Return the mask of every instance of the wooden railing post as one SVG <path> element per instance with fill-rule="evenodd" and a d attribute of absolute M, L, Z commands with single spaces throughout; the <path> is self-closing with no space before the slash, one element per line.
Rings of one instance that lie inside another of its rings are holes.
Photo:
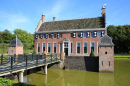
<path fill-rule="evenodd" d="M 52 53 L 51 55 L 51 64 L 52 62 Z"/>
<path fill-rule="evenodd" d="M 11 56 L 11 70 L 13 70 L 13 56 Z"/>
<path fill-rule="evenodd" d="M 32 54 L 32 62 L 33 60 L 33 52 Z"/>
<path fill-rule="evenodd" d="M 14 54 L 14 63 L 16 62 L 15 58 L 16 60 L 16 54 Z"/>
<path fill-rule="evenodd" d="M 28 61 L 27 57 L 28 58 L 26 54 L 26 69 L 27 67 L 27 59 Z"/>
<path fill-rule="evenodd" d="M 45 64 L 46 62 L 46 53 L 45 55 Z"/>
<path fill-rule="evenodd" d="M 3 53 L 1 56 L 1 66 L 3 63 Z"/>

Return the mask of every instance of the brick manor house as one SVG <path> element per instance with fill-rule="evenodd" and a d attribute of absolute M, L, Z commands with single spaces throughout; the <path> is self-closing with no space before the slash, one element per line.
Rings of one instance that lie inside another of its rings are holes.
<path fill-rule="evenodd" d="M 37 26 L 36 30 L 35 31 L 35 49 L 37 53 L 43 53 L 44 51 L 48 54 L 52 54 L 55 53 L 59 54 L 60 53 L 65 52 L 65 54 L 70 56 L 73 55 L 82 55 L 89 56 L 91 52 L 91 50 L 92 48 L 94 52 L 97 57 L 99 54 L 99 50 L 98 46 L 100 42 L 102 37 L 106 34 L 107 34 L 106 21 L 105 7 L 103 5 L 102 10 L 101 17 L 85 18 L 79 19 L 61 20 L 56 21 L 56 19 L 57 18 L 53 17 L 53 21 L 50 21 L 46 22 L 45 19 L 45 15 L 42 15 L 42 17 L 40 21 Z"/>

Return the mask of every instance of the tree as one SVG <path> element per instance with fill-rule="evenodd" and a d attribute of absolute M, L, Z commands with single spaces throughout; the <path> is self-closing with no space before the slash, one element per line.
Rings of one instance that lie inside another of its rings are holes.
<path fill-rule="evenodd" d="M 15 29 L 14 32 L 14 34 L 15 38 L 17 34 L 18 39 L 20 39 L 23 44 L 27 43 L 29 45 L 28 48 L 33 48 L 34 44 L 33 40 L 34 42 L 34 38 L 32 34 L 27 32 L 27 31 L 19 29 Z"/>
<path fill-rule="evenodd" d="M 95 55 L 93 49 L 91 49 L 90 57 L 94 57 Z"/>

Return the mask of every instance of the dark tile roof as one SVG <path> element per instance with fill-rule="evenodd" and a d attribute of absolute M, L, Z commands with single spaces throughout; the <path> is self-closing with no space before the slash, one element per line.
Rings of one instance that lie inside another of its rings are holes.
<path fill-rule="evenodd" d="M 101 39 L 101 44 L 100 42 L 99 46 L 113 46 L 114 45 L 111 38 L 107 35 L 104 35 Z"/>
<path fill-rule="evenodd" d="M 47 31 L 62 30 L 66 30 L 75 29 L 79 29 L 94 28 L 104 28 L 105 26 L 104 22 L 104 18 L 100 17 L 95 17 L 97 18 L 88 18 L 80 19 L 66 20 L 58 21 L 44 22 L 40 27 L 38 31 L 38 32 L 43 31 Z"/>
<path fill-rule="evenodd" d="M 19 46 L 23 46 L 22 42 L 17 38 L 14 39 L 14 41 L 13 39 L 9 45 L 9 47 L 14 47 Z M 17 46 L 16 44 L 17 42 Z"/>

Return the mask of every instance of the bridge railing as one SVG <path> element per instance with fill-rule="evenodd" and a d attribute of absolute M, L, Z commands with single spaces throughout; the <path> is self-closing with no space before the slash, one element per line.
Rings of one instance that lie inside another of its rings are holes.
<path fill-rule="evenodd" d="M 15 55 L 17 54 L 11 55 L 1 55 L 0 58 L 0 72 L 4 71 L 13 70 L 19 68 L 25 67 L 26 68 L 29 66 L 37 65 L 36 66 L 39 64 L 53 63 L 52 62 L 62 59 L 61 58 L 61 54 L 55 54 L 47 55 L 43 53 L 42 55 L 38 54 L 23 54 Z"/>

